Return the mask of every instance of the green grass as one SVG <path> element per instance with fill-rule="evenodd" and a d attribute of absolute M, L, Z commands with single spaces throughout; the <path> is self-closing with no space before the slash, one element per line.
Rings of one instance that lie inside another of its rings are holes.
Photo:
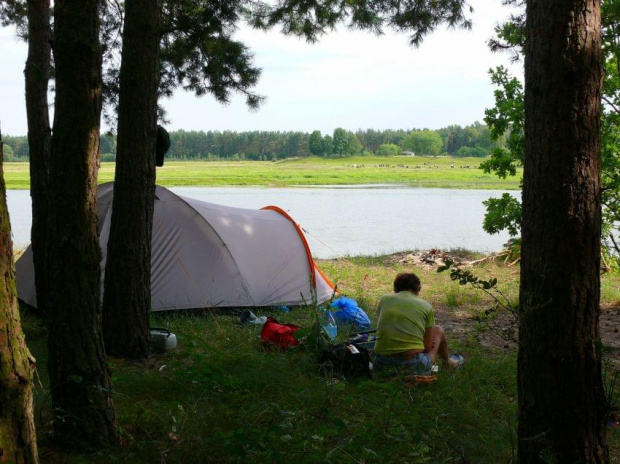
<path fill-rule="evenodd" d="M 378 157 L 324 158 L 312 157 L 300 159 L 290 159 L 277 162 L 259 161 L 225 162 L 189 161 L 167 161 L 164 166 L 157 170 L 157 183 L 166 186 L 262 186 L 280 187 L 302 185 L 383 184 L 398 184 L 419 187 L 478 189 L 519 189 L 519 177 L 501 180 L 495 174 L 486 174 L 476 168 L 482 160 L 478 158 L 466 158 Z M 28 163 L 4 163 L 4 173 L 8 189 L 29 189 Z M 101 163 L 99 182 L 113 181 L 115 164 L 111 163 Z M 353 167 L 353 165 L 362 165 L 365 167 Z"/>
<path fill-rule="evenodd" d="M 616 306 L 620 306 L 620 280 L 612 278 L 613 274 L 610 275 L 605 275 L 601 280 L 601 292 L 604 298 L 604 302 L 609 305 Z"/>
<path fill-rule="evenodd" d="M 232 315 L 174 313 L 154 315 L 152 325 L 169 327 L 179 338 L 179 350 L 138 363 L 110 360 L 115 391 L 114 400 L 124 446 L 81 454 L 57 450 L 46 440 L 51 428 L 50 402 L 44 368 L 46 360 L 45 329 L 40 320 L 26 312 L 24 318 L 29 346 L 38 360 L 43 387 L 37 386 L 36 403 L 37 430 L 41 441 L 42 463 L 224 463 L 306 463 L 441 462 L 504 463 L 514 462 L 515 452 L 517 399 L 515 349 L 482 345 L 479 341 L 481 327 L 471 318 L 493 305 L 489 296 L 452 282 L 447 273 L 437 273 L 434 268 L 399 263 L 399 255 L 343 258 L 319 261 L 319 265 L 338 284 L 340 292 L 356 299 L 376 324 L 376 302 L 381 295 L 390 291 L 394 274 L 404 270 L 416 272 L 423 281 L 422 296 L 436 307 L 438 323 L 445 325 L 453 349 L 467 356 L 466 369 L 452 372 L 441 366 L 437 383 L 413 387 L 399 379 L 375 375 L 373 380 L 346 381 L 340 378 L 320 375 L 312 354 L 302 349 L 292 349 L 283 354 L 263 351 L 259 340 L 260 326 L 240 326 Z M 484 278 L 498 277 L 501 290 L 515 300 L 518 292 L 518 268 L 488 262 L 474 268 L 477 275 Z M 286 323 L 310 326 L 315 316 L 309 308 L 296 308 L 288 314 L 265 311 Z M 620 275 L 608 274 L 603 277 L 604 290 L 620 286 Z M 620 452 L 620 432 L 616 429 L 610 433 L 611 454 Z M 615 301 L 617 293 L 603 291 L 603 302 Z"/>

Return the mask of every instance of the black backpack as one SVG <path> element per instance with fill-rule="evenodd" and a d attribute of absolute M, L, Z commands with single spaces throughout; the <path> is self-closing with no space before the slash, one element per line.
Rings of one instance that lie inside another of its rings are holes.
<path fill-rule="evenodd" d="M 320 359 L 320 371 L 324 374 L 337 374 L 342 376 L 347 379 L 359 377 L 364 377 L 371 378 L 369 351 L 363 346 L 352 343 L 342 343 L 333 346 L 329 349 L 324 351 Z"/>
<path fill-rule="evenodd" d="M 168 132 L 161 126 L 157 124 L 156 145 L 156 166 L 159 167 L 163 166 L 164 162 L 164 156 L 170 147 L 171 141 Z"/>

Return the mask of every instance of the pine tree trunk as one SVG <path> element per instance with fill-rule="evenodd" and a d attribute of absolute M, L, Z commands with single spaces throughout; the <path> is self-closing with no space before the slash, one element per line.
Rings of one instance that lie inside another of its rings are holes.
<path fill-rule="evenodd" d="M 606 443 L 604 390 L 602 385 L 598 327 L 600 290 L 601 191 L 600 164 L 601 65 L 600 4 L 594 0 L 572 1 L 539 0 L 527 2 L 527 33 L 525 61 L 526 149 L 523 194 L 520 345 L 518 361 L 519 417 L 519 461 L 523 463 L 548 462 L 571 463 L 575 462 L 602 463 L 609 460 Z"/>
<path fill-rule="evenodd" d="M 56 0 L 54 14 L 54 51 L 56 70 L 56 101 L 51 148 L 48 277 L 49 368 L 55 435 L 58 440 L 72 447 L 84 445 L 96 446 L 117 443 L 117 434 L 112 399 L 111 383 L 107 367 L 101 327 L 100 290 L 100 251 L 97 232 L 97 164 L 101 102 L 101 52 L 98 36 L 98 0 Z"/>
<path fill-rule="evenodd" d="M 50 17 L 49 12 L 50 0 L 28 0 L 28 56 L 24 73 L 26 85 L 26 104 L 28 124 L 28 137 L 30 160 L 30 192 L 32 200 L 32 217 L 31 242 L 35 272 L 35 280 L 38 308 L 41 313 L 46 314 L 46 294 L 47 247 L 46 240 L 48 232 L 47 219 L 48 205 L 47 207 L 50 148 L 50 127 L 47 92 L 50 72 L 51 36 Z"/>
<path fill-rule="evenodd" d="M 112 218 L 108 245 L 104 289 L 103 324 L 106 349 L 109 354 L 132 359 L 145 358 L 148 353 L 149 331 L 149 316 L 151 305 L 151 242 L 155 184 L 155 152 L 159 69 L 158 62 L 159 36 L 158 31 L 160 8 L 158 0 L 135 0 L 126 4 L 126 10 L 121 68 L 116 166 Z"/>
<path fill-rule="evenodd" d="M 19 464 L 30 464 L 38 462 L 38 457 L 33 410 L 33 393 L 31 359 L 21 327 L 17 302 L 11 233 L 6 198 L 6 191 L 3 172 L 2 138 L 0 133 L 0 274 L 3 278 L 0 282 L 0 462 Z"/>

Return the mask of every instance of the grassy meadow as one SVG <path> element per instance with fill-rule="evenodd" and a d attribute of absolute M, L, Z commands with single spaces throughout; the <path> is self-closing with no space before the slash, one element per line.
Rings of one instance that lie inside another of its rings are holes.
<path fill-rule="evenodd" d="M 431 302 L 437 311 L 437 322 L 445 327 L 452 349 L 466 356 L 465 369 L 454 371 L 441 365 L 436 383 L 414 386 L 401 378 L 375 374 L 372 380 L 362 379 L 346 381 L 336 375 L 320 373 L 311 352 L 298 347 L 281 353 L 263 351 L 260 341 L 260 325 L 239 325 L 235 315 L 182 313 L 155 314 L 151 325 L 169 327 L 179 338 L 178 350 L 137 363 L 110 359 L 115 391 L 114 399 L 123 443 L 121 448 L 71 454 L 50 447 L 47 438 L 51 429 L 50 401 L 45 370 L 40 367 L 41 384 L 36 387 L 36 413 L 43 462 L 50 463 L 346 463 L 515 463 L 517 411 L 516 369 L 516 345 L 511 336 L 511 318 L 504 312 L 491 312 L 490 318 L 483 315 L 495 304 L 486 293 L 451 282 L 448 273 L 437 273 L 434 266 L 414 265 L 402 254 L 386 256 L 345 258 L 319 261 L 319 265 L 337 284 L 342 294 L 356 299 L 375 325 L 377 299 L 390 290 L 396 272 L 414 271 L 423 279 L 422 297 Z M 517 301 L 519 266 L 486 260 L 472 269 L 481 278 L 498 277 L 500 290 L 512 301 Z M 41 320 L 26 311 L 23 316 L 30 346 L 40 366 L 46 365 L 45 329 Z M 283 322 L 309 327 L 315 318 L 313 308 L 295 308 L 286 315 L 274 309 L 255 313 L 273 315 Z M 620 274 L 603 275 L 603 306 L 620 305 Z M 620 429 L 609 429 L 612 462 L 620 462 Z"/>
<path fill-rule="evenodd" d="M 166 161 L 163 167 L 157 169 L 157 183 L 164 186 L 260 186 L 281 187 L 301 185 L 378 184 L 401 184 L 420 187 L 492 189 L 518 189 L 521 172 L 516 178 L 500 179 L 495 174 L 486 174 L 478 168 L 481 158 L 421 157 L 381 157 L 369 156 L 342 158 L 321 158 L 315 157 L 283 160 L 275 162 L 265 161 Z M 29 189 L 28 163 L 4 163 L 4 170 L 7 189 Z M 99 174 L 99 183 L 113 181 L 115 163 L 101 163 Z"/>
<path fill-rule="evenodd" d="M 416 272 L 424 282 L 421 295 L 435 307 L 437 323 L 445 328 L 452 350 L 465 355 L 465 368 L 455 371 L 440 365 L 437 382 L 416 386 L 403 377 L 375 374 L 372 379 L 346 380 L 333 373 L 320 371 L 312 352 L 302 346 L 280 353 L 262 349 L 259 325 L 240 325 L 235 314 L 182 312 L 152 315 L 151 326 L 167 327 L 178 336 L 179 349 L 132 363 L 113 358 L 109 360 L 113 380 L 115 406 L 123 446 L 77 453 L 55 448 L 50 441 L 52 413 L 47 374 L 47 332 L 43 320 L 24 307 L 22 314 L 28 344 L 39 365 L 35 399 L 41 462 L 78 464 L 139 463 L 418 463 L 511 463 L 516 461 L 517 400 L 515 323 L 510 313 L 496 309 L 494 300 L 484 292 L 453 282 L 447 272 L 438 273 L 436 266 L 414 263 L 406 252 L 393 255 L 341 258 L 317 262 L 344 295 L 356 299 L 375 325 L 377 321 L 376 305 L 381 295 L 390 292 L 395 274 L 405 271 Z M 157 183 L 166 186 L 259 186 L 280 187 L 300 185 L 391 184 L 426 187 L 494 189 L 518 189 L 520 177 L 504 180 L 478 170 L 479 158 L 358 157 L 331 159 L 311 158 L 264 162 L 169 162 L 157 171 Z M 455 249 L 452 253 L 470 259 L 481 259 L 472 270 L 481 279 L 498 278 L 500 291 L 514 304 L 518 301 L 519 265 Z M 613 338 L 620 316 L 620 272 L 602 275 L 602 305 L 605 316 Z M 282 322 L 309 328 L 316 319 L 316 308 L 306 307 L 285 314 L 276 309 L 255 309 L 257 315 L 272 315 Z M 4 163 L 5 176 L 8 189 L 29 189 L 28 163 Z M 610 454 L 614 463 L 620 463 L 620 428 L 609 429 Z M 101 163 L 99 182 L 113 181 L 114 163 Z M 619 348 L 605 359 L 620 369 Z"/>

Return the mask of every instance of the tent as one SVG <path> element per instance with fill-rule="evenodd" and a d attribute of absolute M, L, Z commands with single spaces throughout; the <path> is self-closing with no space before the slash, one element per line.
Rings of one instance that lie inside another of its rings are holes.
<path fill-rule="evenodd" d="M 316 301 L 320 303 L 330 298 L 334 291 L 334 286 L 315 264 L 307 242 L 300 228 L 286 212 L 275 206 L 268 206 L 259 210 L 244 209 L 213 204 L 177 195 L 162 186 L 156 186 L 152 243 L 151 281 L 152 311 L 158 311 L 193 308 L 250 307 L 305 304 Z M 16 263 L 18 298 L 36 308 L 36 299 L 31 247 L 28 248 Z M 112 208 L 113 182 L 99 185 L 98 193 L 100 242 L 103 253 L 101 268 L 104 274 Z"/>

